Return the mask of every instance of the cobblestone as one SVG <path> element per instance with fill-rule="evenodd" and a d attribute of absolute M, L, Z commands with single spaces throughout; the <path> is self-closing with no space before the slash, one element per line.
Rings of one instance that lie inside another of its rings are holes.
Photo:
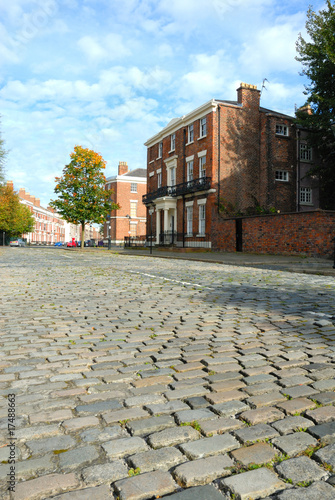
<path fill-rule="evenodd" d="M 301 456 L 301 457 L 290 459 L 283 462 L 276 466 L 276 470 L 284 479 L 289 480 L 294 484 L 312 481 L 320 480 L 328 477 L 329 474 L 321 467 L 312 460 L 305 456 Z"/>
<path fill-rule="evenodd" d="M 8 444 L 8 394 L 16 394 L 16 500 L 112 498 L 113 494 L 123 500 L 136 500 L 159 496 L 189 500 L 226 499 L 235 491 L 236 498 L 262 498 L 275 495 L 276 499 L 325 498 L 335 490 L 318 473 L 334 465 L 334 391 L 335 327 L 329 319 L 334 316 L 335 286 L 332 278 L 202 262 L 188 261 L 187 266 L 175 259 L 152 259 L 101 250 L 72 252 L 61 249 L 25 248 L 19 253 L 3 247 L 0 251 L 0 265 L 7 272 L 0 274 L 1 298 L 0 321 L 0 439 Z M 306 488 L 299 486 L 292 488 L 265 467 L 237 475 L 240 462 L 246 467 L 271 462 L 276 466 L 293 463 L 292 458 L 279 464 L 281 452 L 299 456 L 307 448 L 316 449 L 320 442 L 325 446 L 307 458 L 315 482 Z M 7 447 L 0 448 L 0 497 L 9 500 L 5 483 L 9 468 Z M 329 324 L 321 327 L 315 323 L 326 318 Z"/>
<path fill-rule="evenodd" d="M 120 500 L 140 500 L 164 495 L 175 491 L 176 487 L 175 483 L 169 473 L 161 471 L 154 471 L 130 478 L 117 481 L 114 485 L 115 491 L 120 496 Z"/>
<path fill-rule="evenodd" d="M 206 458 L 185 463 L 176 467 L 173 474 L 175 479 L 179 485 L 186 487 L 206 484 L 217 478 L 227 476 L 231 474 L 229 468 L 233 466 L 233 461 L 226 455 L 221 455 L 219 456 Z"/>
<path fill-rule="evenodd" d="M 222 486 L 227 490 L 238 496 L 241 500 L 245 500 L 261 498 L 281 490 L 288 486 L 282 481 L 271 471 L 264 468 L 259 469 L 250 471 L 222 480 Z"/>

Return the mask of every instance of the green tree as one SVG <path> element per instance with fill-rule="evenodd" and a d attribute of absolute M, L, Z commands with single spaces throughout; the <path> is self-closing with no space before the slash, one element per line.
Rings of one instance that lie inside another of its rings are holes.
<path fill-rule="evenodd" d="M 311 113 L 301 110 L 297 110 L 297 123 L 309 129 L 308 140 L 309 144 L 317 154 L 317 161 L 309 173 L 320 176 L 320 195 L 321 207 L 325 209 L 335 209 L 335 141 L 330 125 L 335 119 L 335 4 L 327 0 L 325 9 L 315 13 L 311 7 L 308 9 L 306 27 L 309 39 L 305 40 L 300 33 L 297 43 L 297 60 L 301 62 L 303 67 L 302 74 L 308 78 L 309 84 L 305 86 L 305 93 L 308 97 L 306 103 L 310 105 Z"/>
<path fill-rule="evenodd" d="M 6 186 L 2 185 L 0 188 L 0 232 L 5 232 L 8 237 L 13 237 L 20 236 L 24 233 L 27 233 L 32 231 L 35 225 L 35 220 L 28 207 L 22 204 L 18 195 L 12 188 L 11 186 Z"/>
<path fill-rule="evenodd" d="M 57 183 L 54 192 L 59 195 L 58 199 L 49 203 L 65 220 L 72 223 L 81 225 L 82 230 L 81 247 L 84 248 L 84 238 L 85 224 L 90 223 L 102 223 L 106 216 L 112 210 L 121 208 L 110 199 L 111 192 L 105 190 L 106 179 L 102 171 L 106 164 L 101 155 L 93 151 L 80 146 L 76 146 L 73 153 L 70 154 L 71 161 L 63 170 L 63 175 L 55 178 Z"/>

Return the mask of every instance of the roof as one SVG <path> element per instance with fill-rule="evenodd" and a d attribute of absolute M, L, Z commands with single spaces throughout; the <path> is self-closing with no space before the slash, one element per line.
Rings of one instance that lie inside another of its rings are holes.
<path fill-rule="evenodd" d="M 139 177 L 147 177 L 147 170 L 144 168 L 137 168 L 137 169 L 130 171 L 125 174 L 123 174 L 124 176 Z"/>
<path fill-rule="evenodd" d="M 203 115 L 216 110 L 219 105 L 224 106 L 232 106 L 238 108 L 243 109 L 243 105 L 237 101 L 217 99 L 212 99 L 185 115 L 178 118 L 173 118 L 165 127 L 145 142 L 145 146 L 149 147 L 162 140 L 163 138 L 177 130 L 183 126 L 186 126 Z M 260 112 L 272 115 L 284 119 L 293 119 L 293 117 L 276 111 L 270 110 L 260 106 L 259 108 Z"/>
<path fill-rule="evenodd" d="M 106 178 L 106 182 L 116 181 L 120 181 L 123 179 L 128 178 L 126 177 L 137 179 L 138 182 L 141 182 L 140 179 L 146 180 L 147 178 L 147 169 L 145 168 L 138 168 L 124 174 L 111 176 Z M 129 183 L 130 181 L 131 183 L 131 179 L 127 179 Z"/>

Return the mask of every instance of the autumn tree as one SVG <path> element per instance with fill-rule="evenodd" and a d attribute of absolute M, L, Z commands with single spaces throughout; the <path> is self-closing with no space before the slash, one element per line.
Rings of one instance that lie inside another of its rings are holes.
<path fill-rule="evenodd" d="M 305 86 L 305 93 L 308 97 L 306 104 L 310 105 L 311 113 L 301 110 L 297 112 L 297 123 L 309 130 L 308 143 L 316 153 L 317 161 L 309 173 L 318 175 L 320 180 L 320 199 L 322 208 L 335 210 L 335 143 L 334 136 L 331 130 L 331 124 L 335 119 L 335 3 L 327 0 L 325 9 L 315 13 L 310 6 L 307 15 L 306 29 L 309 38 L 305 40 L 300 33 L 297 43 L 297 60 L 301 62 L 303 67 L 302 74 L 308 77 L 309 84 Z"/>
<path fill-rule="evenodd" d="M 62 177 L 56 177 L 57 184 L 54 191 L 60 197 L 49 204 L 67 221 L 76 224 L 80 224 L 82 230 L 81 247 L 84 247 L 85 224 L 90 223 L 101 223 L 112 210 L 119 209 L 119 205 L 113 202 L 110 197 L 112 192 L 105 190 L 106 178 L 102 171 L 105 167 L 106 163 L 100 154 L 80 146 L 75 146 L 74 152 L 70 154 L 71 162 L 64 167 Z"/>
<path fill-rule="evenodd" d="M 24 233 L 31 232 L 35 226 L 35 220 L 28 207 L 22 204 L 18 195 L 13 189 L 12 186 L 6 185 L 0 185 L 0 232 L 5 232 L 8 237 L 13 237 L 20 236 Z"/>

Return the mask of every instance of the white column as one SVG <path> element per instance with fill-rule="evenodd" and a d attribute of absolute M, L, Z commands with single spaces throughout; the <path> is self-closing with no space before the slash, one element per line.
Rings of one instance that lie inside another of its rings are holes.
<path fill-rule="evenodd" d="M 156 208 L 156 244 L 159 245 L 159 237 L 161 229 L 160 226 L 160 210 Z"/>
<path fill-rule="evenodd" d="M 168 209 L 164 209 L 164 231 L 168 231 L 169 230 L 168 223 Z"/>

